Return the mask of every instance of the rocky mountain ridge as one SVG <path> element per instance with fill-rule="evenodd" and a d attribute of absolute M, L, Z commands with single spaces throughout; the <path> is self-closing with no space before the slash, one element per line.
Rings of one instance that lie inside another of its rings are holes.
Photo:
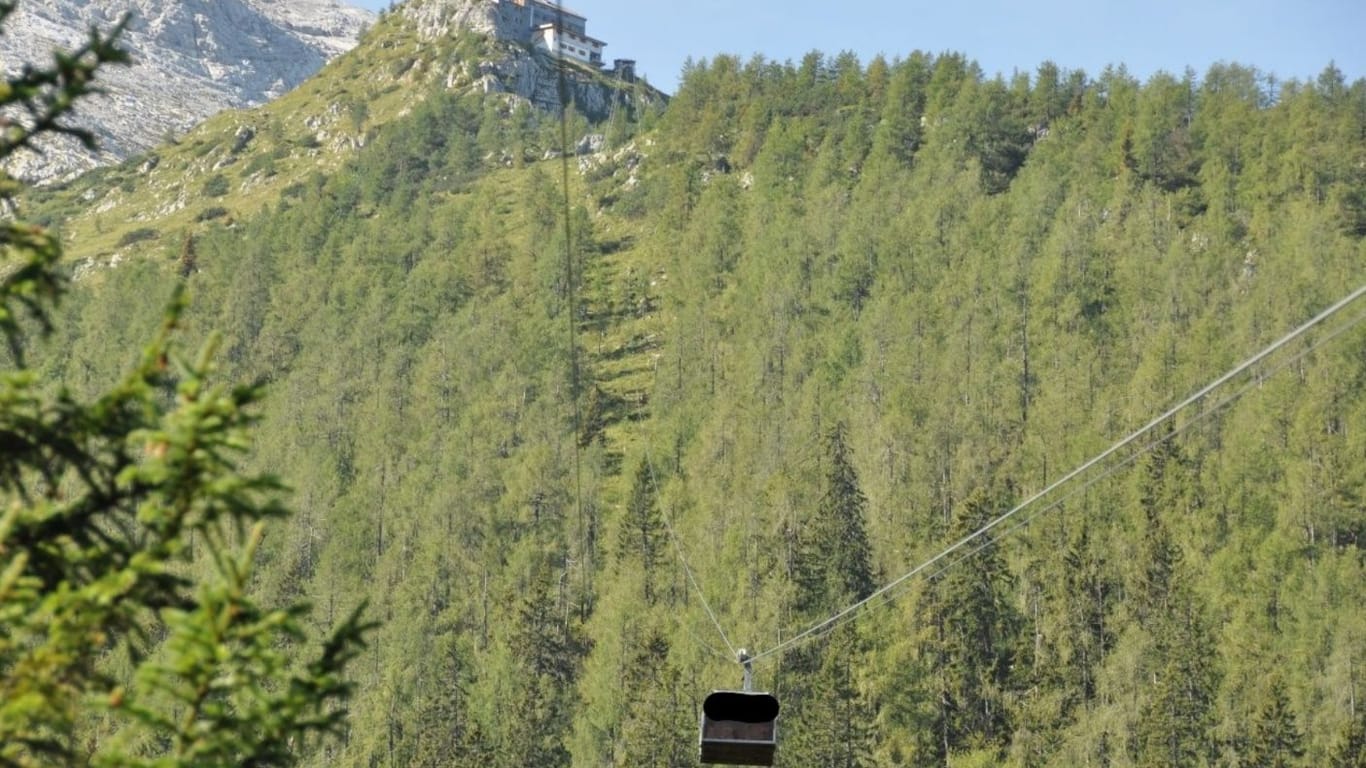
<path fill-rule="evenodd" d="M 515 26 L 509 15 L 500 12 L 498 0 L 410 0 L 398 10 L 413 26 L 419 37 L 429 40 L 466 33 L 485 36 L 497 42 L 497 55 L 487 57 L 471 70 L 451 73 L 447 86 L 473 85 L 486 93 L 509 93 L 526 100 L 543 109 L 556 110 L 560 107 L 559 72 L 548 52 L 525 45 L 526 30 Z M 603 86 L 601 77 L 591 67 L 570 61 L 565 68 L 567 97 L 577 110 L 593 119 L 605 119 L 624 96 L 621 90 Z M 664 94 L 647 88 L 650 98 L 665 99 Z M 619 74 L 609 71 L 600 71 L 607 78 L 617 78 Z"/>
<path fill-rule="evenodd" d="M 478 163 L 486 168 L 508 168 L 561 155 L 558 124 L 560 74 L 574 112 L 569 149 L 583 174 L 603 175 L 607 166 L 621 165 L 624 180 L 631 185 L 648 142 L 627 144 L 609 129 L 662 111 L 667 97 L 643 81 L 570 61 L 563 66 L 549 54 L 483 25 L 491 0 L 412 0 L 377 19 L 357 46 L 283 96 L 252 108 L 224 111 L 195 124 L 193 128 L 141 153 L 137 161 L 108 165 L 63 184 L 48 185 L 28 199 L 38 220 L 60 220 L 71 245 L 67 252 L 80 274 L 163 249 L 173 238 L 242 220 L 352 160 L 433 97 L 458 99 L 484 118 L 489 129 L 478 146 Z"/>
<path fill-rule="evenodd" d="M 46 144 L 43 154 L 26 153 L 11 164 L 9 172 L 31 180 L 54 180 L 129 157 L 185 130 L 222 109 L 252 106 L 278 97 L 318 71 L 327 61 L 352 47 L 375 15 L 335 0 L 26 0 L 7 21 L 0 39 L 0 66 L 12 73 L 24 62 L 43 59 L 54 49 L 78 46 L 91 26 L 109 28 L 126 14 L 131 18 L 121 41 L 132 55 L 132 66 L 110 68 L 100 74 L 105 95 L 90 99 L 83 107 L 78 123 L 95 132 L 100 150 L 92 153 L 70 140 Z"/>

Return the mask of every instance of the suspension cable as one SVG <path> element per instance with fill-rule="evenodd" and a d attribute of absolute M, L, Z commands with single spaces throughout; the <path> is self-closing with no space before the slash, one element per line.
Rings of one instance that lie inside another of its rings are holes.
<path fill-rule="evenodd" d="M 872 602 L 886 596 L 902 584 L 992 531 L 1005 522 L 1051 493 L 1122 450 L 1139 441 L 1143 436 L 1236 377 L 1330 318 L 1366 294 L 1366 285 L 1362 285 L 1342 299 L 1140 428 L 1022 502 L 870 594 L 772 647 L 751 656 L 753 661 L 777 654 L 795 645 L 808 641 L 853 618 L 854 614 Z M 1161 442 L 1160 439 L 1145 446 L 1131 457 L 1084 486 L 1083 491 Z M 1327 338 L 1331 340 L 1361 321 L 1366 315 L 1358 315 Z M 951 561 L 945 569 L 992 543 L 988 541 L 958 560 Z M 1061 504 L 1069 495 L 1034 514 L 1040 514 Z M 1192 424 L 1215 411 L 1217 407 L 1197 415 Z M 1029 515 L 1025 523 L 1035 515 Z"/>
<path fill-rule="evenodd" d="M 928 581 L 936 579 L 949 570 L 1032 523 L 1038 517 L 1059 507 L 1130 465 L 1159 445 L 1170 441 L 1222 410 L 1252 390 L 1261 386 L 1262 380 L 1258 379 L 1245 384 L 1237 391 L 1214 404 L 1185 423 L 1139 447 L 1098 475 L 1087 480 L 1079 487 L 1037 509 L 1024 514 L 1007 528 L 998 532 L 990 538 L 958 555 L 925 577 Z M 1361 313 L 1333 332 L 1263 373 L 1263 378 L 1272 376 L 1333 340 L 1366 319 L 1366 313 Z M 852 613 L 825 623 L 804 640 L 814 640 L 857 618 L 859 614 Z M 876 604 L 870 604 L 870 610 L 888 604 L 900 596 L 896 590 L 890 590 L 877 598 Z M 763 656 L 773 655 L 785 649 L 785 646 L 764 651 Z"/>
<path fill-rule="evenodd" d="M 581 454 L 578 435 L 582 429 L 581 407 L 579 401 L 581 382 L 577 340 L 576 293 L 571 215 L 568 115 L 569 104 L 566 62 L 563 50 L 554 51 L 557 61 L 557 77 L 560 117 L 562 207 L 564 216 L 563 233 L 565 248 L 566 309 L 571 370 L 570 393 L 573 406 L 573 450 L 575 469 L 575 495 L 582 554 L 586 558 L 588 554 L 587 533 L 583 514 Z M 661 503 L 661 517 L 691 585 L 711 621 L 729 652 L 729 660 L 738 658 L 737 649 L 730 641 L 701 589 L 667 513 Z M 646 457 L 651 482 L 657 500 L 661 498 L 653 461 L 647 446 Z M 557 2 L 556 30 L 557 38 L 563 36 L 564 7 L 562 2 Z M 583 564 L 585 599 L 587 592 L 587 574 L 591 563 Z M 701 647 L 720 655 L 719 651 L 693 637 Z"/>
<path fill-rule="evenodd" d="M 567 326 L 570 361 L 570 399 L 572 403 L 573 433 L 571 441 L 574 465 L 574 485 L 576 517 L 580 541 L 582 608 L 587 609 L 589 576 L 592 564 L 589 554 L 588 531 L 584 514 L 582 484 L 582 460 L 579 442 L 582 429 L 582 418 L 580 402 L 581 376 L 577 339 L 576 293 L 571 215 L 570 176 L 567 116 L 569 105 L 566 63 L 563 52 L 557 47 L 555 54 L 557 66 L 557 87 L 560 104 L 560 117 L 559 121 L 561 148 L 563 231 L 565 254 L 565 281 Z M 556 40 L 563 39 L 564 8 L 562 1 L 557 3 L 556 28 Z"/>
<path fill-rule="evenodd" d="M 728 658 L 734 661 L 738 656 L 738 652 L 727 636 L 695 576 L 679 538 L 676 534 L 671 521 L 671 516 L 663 503 L 650 448 L 648 442 L 645 448 L 645 458 L 652 488 L 661 508 L 661 517 L 689 581 L 705 611 L 730 654 Z"/>

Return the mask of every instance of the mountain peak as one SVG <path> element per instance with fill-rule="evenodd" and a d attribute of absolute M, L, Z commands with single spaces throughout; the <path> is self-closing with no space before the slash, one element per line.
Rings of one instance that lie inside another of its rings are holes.
<path fill-rule="evenodd" d="M 555 110 L 560 108 L 559 75 L 565 74 L 571 102 L 583 113 L 595 118 L 606 117 L 613 102 L 620 99 L 619 85 L 636 82 L 634 60 L 613 59 L 610 67 L 605 66 L 604 49 L 608 42 L 590 36 L 588 18 L 552 0 L 410 0 L 399 11 L 421 39 L 434 40 L 469 32 L 488 39 L 492 43 L 473 75 L 474 84 L 486 93 L 497 92 L 512 93 L 541 108 Z M 663 94 L 646 87 L 647 99 L 664 98 Z M 569 65 L 563 68 L 554 65 L 555 60 Z"/>
<path fill-rule="evenodd" d="M 425 38 L 443 37 L 462 29 L 493 37 L 505 38 L 509 36 L 510 29 L 500 23 L 498 11 L 499 0 L 412 0 L 401 7 L 401 13 L 415 23 L 418 34 Z"/>
<path fill-rule="evenodd" d="M 9 171 L 30 179 L 45 180 L 67 176 L 133 155 L 225 108 L 252 106 L 279 96 L 319 70 L 327 61 L 354 46 L 363 28 L 374 18 L 372 13 L 331 0 L 50 0 L 21 3 L 0 37 L 0 63 L 12 73 L 24 62 L 45 59 L 52 50 L 79 45 L 90 26 L 110 27 L 127 13 L 131 20 L 121 42 L 132 56 L 132 66 L 107 68 L 99 75 L 107 95 L 86 101 L 78 122 L 95 133 L 101 148 L 93 154 L 73 142 L 60 140 L 45 146 L 43 156 L 28 153 L 14 159 Z"/>

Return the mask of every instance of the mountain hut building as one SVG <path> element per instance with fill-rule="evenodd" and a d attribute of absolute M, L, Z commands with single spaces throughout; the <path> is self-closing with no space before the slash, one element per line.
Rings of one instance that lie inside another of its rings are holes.
<path fill-rule="evenodd" d="M 515 27 L 524 31 L 524 41 L 544 50 L 596 67 L 603 67 L 603 51 L 607 43 L 587 35 L 587 20 L 585 16 L 546 0 L 498 0 L 499 13 Z"/>

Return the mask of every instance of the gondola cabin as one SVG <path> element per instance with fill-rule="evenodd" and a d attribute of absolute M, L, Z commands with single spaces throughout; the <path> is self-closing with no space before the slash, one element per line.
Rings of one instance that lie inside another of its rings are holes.
<path fill-rule="evenodd" d="M 704 700 L 701 723 L 700 746 L 702 763 L 736 765 L 773 766 L 776 747 L 776 721 L 780 708 L 777 699 L 769 693 L 732 691 L 714 691 Z"/>

